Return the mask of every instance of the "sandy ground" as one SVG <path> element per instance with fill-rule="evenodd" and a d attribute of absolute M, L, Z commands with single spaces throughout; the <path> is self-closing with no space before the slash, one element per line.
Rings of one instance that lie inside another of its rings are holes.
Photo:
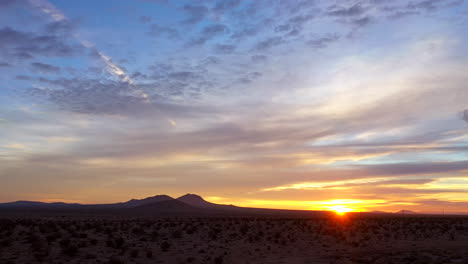
<path fill-rule="evenodd" d="M 418 263 L 422 264 L 439 263 L 468 263 L 468 218 L 456 217 L 394 217 L 360 218 L 338 217 L 311 219 L 243 218 L 177 218 L 143 219 L 113 219 L 72 217 L 29 218 L 0 218 L 0 263 L 182 263 L 328 263 Z"/>

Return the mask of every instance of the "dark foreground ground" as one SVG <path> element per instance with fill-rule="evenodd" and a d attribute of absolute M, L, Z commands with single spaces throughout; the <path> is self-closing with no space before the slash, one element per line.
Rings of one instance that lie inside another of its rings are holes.
<path fill-rule="evenodd" d="M 439 263 L 468 263 L 468 217 L 373 216 L 350 215 L 345 217 L 299 218 L 267 218 L 243 217 L 168 218 L 108 219 L 93 217 L 74 217 L 70 216 L 58 217 L 0 217 L 0 263 L 183 263 L 360 263 L 418 263 L 422 264 Z"/>

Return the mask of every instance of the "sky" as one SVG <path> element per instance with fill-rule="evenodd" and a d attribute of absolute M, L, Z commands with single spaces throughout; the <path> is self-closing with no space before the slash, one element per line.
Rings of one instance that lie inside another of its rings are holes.
<path fill-rule="evenodd" d="M 226 0 L 222 1 L 138 0 L 67 1 L 63 0 L 0 0 L 0 202 L 23 200 L 99 203 L 117 202 L 161 194 L 176 196 L 194 192 L 213 202 L 255 207 L 318 210 L 338 207 L 356 211 L 396 211 L 404 209 L 425 212 L 468 212 L 468 25 L 468 1 L 460 0 Z"/>

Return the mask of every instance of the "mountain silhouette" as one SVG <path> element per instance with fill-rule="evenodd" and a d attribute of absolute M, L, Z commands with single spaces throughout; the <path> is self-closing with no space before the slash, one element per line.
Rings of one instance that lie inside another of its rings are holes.
<path fill-rule="evenodd" d="M 420 213 L 408 210 L 401 210 L 395 213 L 402 214 L 418 214 Z"/>
<path fill-rule="evenodd" d="M 124 208 L 131 208 L 145 205 L 155 203 L 172 200 L 174 200 L 175 199 L 167 195 L 154 195 L 156 196 L 149 197 L 142 199 L 132 199 L 126 202 L 113 204 L 109 204 L 109 206 Z"/>
<path fill-rule="evenodd" d="M 140 215 L 178 215 L 182 214 L 187 215 L 194 215 L 202 213 L 200 209 L 175 199 L 167 200 L 135 207 L 130 209 L 131 212 Z"/>
<path fill-rule="evenodd" d="M 125 202 L 106 204 L 88 204 L 66 203 L 59 202 L 53 203 L 48 203 L 32 201 L 19 201 L 7 203 L 0 203 L 0 214 L 7 214 L 12 213 L 22 215 L 36 214 L 45 215 L 71 214 L 102 215 L 137 216 L 169 216 L 173 215 L 180 216 L 201 216 L 218 215 L 229 216 L 300 216 L 309 217 L 319 215 L 323 215 L 324 211 L 312 211 L 292 210 L 274 209 L 252 208 L 239 207 L 232 205 L 227 205 L 212 203 L 205 200 L 199 195 L 189 193 L 175 199 L 166 195 L 157 195 L 141 199 L 132 199 Z"/>
<path fill-rule="evenodd" d="M 236 208 L 235 206 L 231 205 L 215 204 L 215 203 L 208 202 L 198 195 L 189 193 L 187 194 L 182 196 L 178 198 L 177 199 L 177 200 L 198 208 L 209 209 L 223 209 L 227 210 L 231 209 Z"/>
<path fill-rule="evenodd" d="M 41 202 L 33 201 L 17 201 L 13 202 L 5 203 L 0 203 L 0 209 L 3 208 L 29 208 L 33 207 L 42 208 L 75 208 L 81 206 L 81 204 L 75 203 L 54 202 L 50 203 Z"/>

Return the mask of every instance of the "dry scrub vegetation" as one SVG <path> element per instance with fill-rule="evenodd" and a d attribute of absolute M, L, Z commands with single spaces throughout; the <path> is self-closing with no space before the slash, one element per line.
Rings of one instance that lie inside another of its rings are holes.
<path fill-rule="evenodd" d="M 29 263 L 107 263 L 113 264 L 126 263 L 211 263 L 215 264 L 232 263 L 418 263 L 424 264 L 439 263 L 468 263 L 468 218 L 456 217 L 339 217 L 303 219 L 206 217 L 201 218 L 112 219 L 68 217 L 46 218 L 0 218 L 0 264 Z"/>

